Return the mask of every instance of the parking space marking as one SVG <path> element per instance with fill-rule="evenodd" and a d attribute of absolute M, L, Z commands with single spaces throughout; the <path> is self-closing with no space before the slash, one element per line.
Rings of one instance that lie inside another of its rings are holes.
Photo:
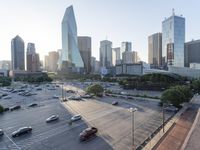
<path fill-rule="evenodd" d="M 9 136 L 5 133 L 3 134 L 15 145 L 18 150 L 22 150 L 21 149 Z"/>

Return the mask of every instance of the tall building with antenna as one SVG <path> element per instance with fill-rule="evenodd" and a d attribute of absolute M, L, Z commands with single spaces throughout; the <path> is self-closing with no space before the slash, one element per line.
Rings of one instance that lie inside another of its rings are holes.
<path fill-rule="evenodd" d="M 182 15 L 180 16 L 175 15 L 174 9 L 172 9 L 172 14 L 169 18 L 165 19 L 162 23 L 162 64 L 165 68 L 166 67 L 170 65 L 180 67 L 184 67 L 184 52 L 185 34 L 185 18 L 182 17 Z"/>

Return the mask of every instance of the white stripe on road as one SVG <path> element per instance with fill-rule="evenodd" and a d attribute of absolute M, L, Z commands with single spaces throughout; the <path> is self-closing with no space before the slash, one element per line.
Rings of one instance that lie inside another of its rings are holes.
<path fill-rule="evenodd" d="M 18 150 L 22 150 L 21 149 L 9 136 L 5 133 L 3 134 L 15 145 Z"/>

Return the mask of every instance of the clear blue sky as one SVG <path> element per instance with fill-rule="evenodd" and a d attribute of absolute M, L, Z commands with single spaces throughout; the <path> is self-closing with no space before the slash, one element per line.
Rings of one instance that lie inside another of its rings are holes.
<path fill-rule="evenodd" d="M 10 42 L 13 37 L 18 34 L 24 39 L 26 47 L 28 42 L 34 42 L 36 45 L 36 51 L 41 54 L 41 59 L 43 59 L 44 55 L 51 51 L 61 48 L 61 23 L 65 10 L 69 5 L 73 5 L 74 8 L 78 31 L 78 35 L 92 36 L 92 55 L 99 59 L 99 43 L 107 37 L 107 39 L 113 42 L 113 47 L 117 47 L 120 46 L 122 41 L 131 41 L 133 49 L 138 52 L 142 60 L 147 61 L 148 53 L 148 44 L 147 37 L 152 34 L 157 32 L 161 32 L 161 23 L 165 17 L 169 17 L 173 7 L 177 15 L 183 15 L 186 19 L 186 41 L 193 39 L 200 39 L 200 16 L 199 12 L 200 0 L 1 0 L 0 5 L 0 60 L 10 59 Z"/>

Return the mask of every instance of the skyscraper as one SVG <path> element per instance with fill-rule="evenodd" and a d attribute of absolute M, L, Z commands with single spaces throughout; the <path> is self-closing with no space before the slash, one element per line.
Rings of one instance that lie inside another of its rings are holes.
<path fill-rule="evenodd" d="M 171 65 L 179 67 L 184 67 L 184 51 L 185 33 L 185 18 L 184 18 L 181 16 L 176 16 L 173 10 L 172 16 L 166 19 L 162 22 L 162 50 L 163 64 L 164 66 Z"/>
<path fill-rule="evenodd" d="M 126 51 L 132 51 L 132 43 L 130 42 L 122 42 L 121 45 L 121 56 L 120 56 L 122 60 L 122 53 Z"/>
<path fill-rule="evenodd" d="M 35 48 L 35 44 L 33 43 L 28 43 L 27 48 L 26 58 L 27 58 L 26 62 L 27 66 L 25 67 L 27 67 L 27 71 L 34 72 L 40 71 L 40 63 L 39 54 L 36 53 Z"/>
<path fill-rule="evenodd" d="M 11 44 L 11 66 L 12 70 L 24 70 L 25 68 L 24 53 L 24 43 L 23 39 L 19 36 L 17 35 L 16 37 L 12 39 Z"/>
<path fill-rule="evenodd" d="M 78 48 L 77 35 L 77 27 L 74 13 L 73 8 L 73 6 L 71 6 L 66 9 L 62 22 L 62 55 L 61 53 L 62 58 L 60 64 L 61 62 L 61 68 L 59 69 L 65 70 L 69 68 L 83 68 L 84 66 L 82 58 L 80 52 Z"/>
<path fill-rule="evenodd" d="M 112 66 L 112 42 L 111 42 L 107 40 L 104 40 L 100 42 L 100 65 L 101 67 L 105 67 L 108 68 Z"/>
<path fill-rule="evenodd" d="M 149 36 L 148 39 L 148 63 L 152 65 L 157 68 L 157 67 L 161 66 L 162 58 L 162 33 L 156 33 L 154 34 Z"/>
<path fill-rule="evenodd" d="M 122 61 L 121 56 L 121 52 L 120 47 L 115 47 L 117 48 L 113 48 L 113 51 L 115 51 L 115 59 L 114 57 L 115 61 L 115 64 L 121 64 L 121 59 Z"/>
<path fill-rule="evenodd" d="M 58 67 L 57 63 L 59 58 L 57 57 L 59 57 L 59 53 L 55 51 L 51 51 L 50 53 L 49 51 L 48 62 L 48 71 L 53 72 L 57 72 Z"/>
<path fill-rule="evenodd" d="M 195 40 L 185 43 L 185 56 L 184 54 L 185 58 L 185 67 L 189 67 L 191 63 L 200 63 L 200 40 L 196 40 L 194 41 Z"/>
<path fill-rule="evenodd" d="M 78 47 L 80 51 L 81 56 L 83 60 L 85 72 L 88 73 L 92 72 L 91 71 L 91 37 L 85 36 L 78 36 Z"/>

